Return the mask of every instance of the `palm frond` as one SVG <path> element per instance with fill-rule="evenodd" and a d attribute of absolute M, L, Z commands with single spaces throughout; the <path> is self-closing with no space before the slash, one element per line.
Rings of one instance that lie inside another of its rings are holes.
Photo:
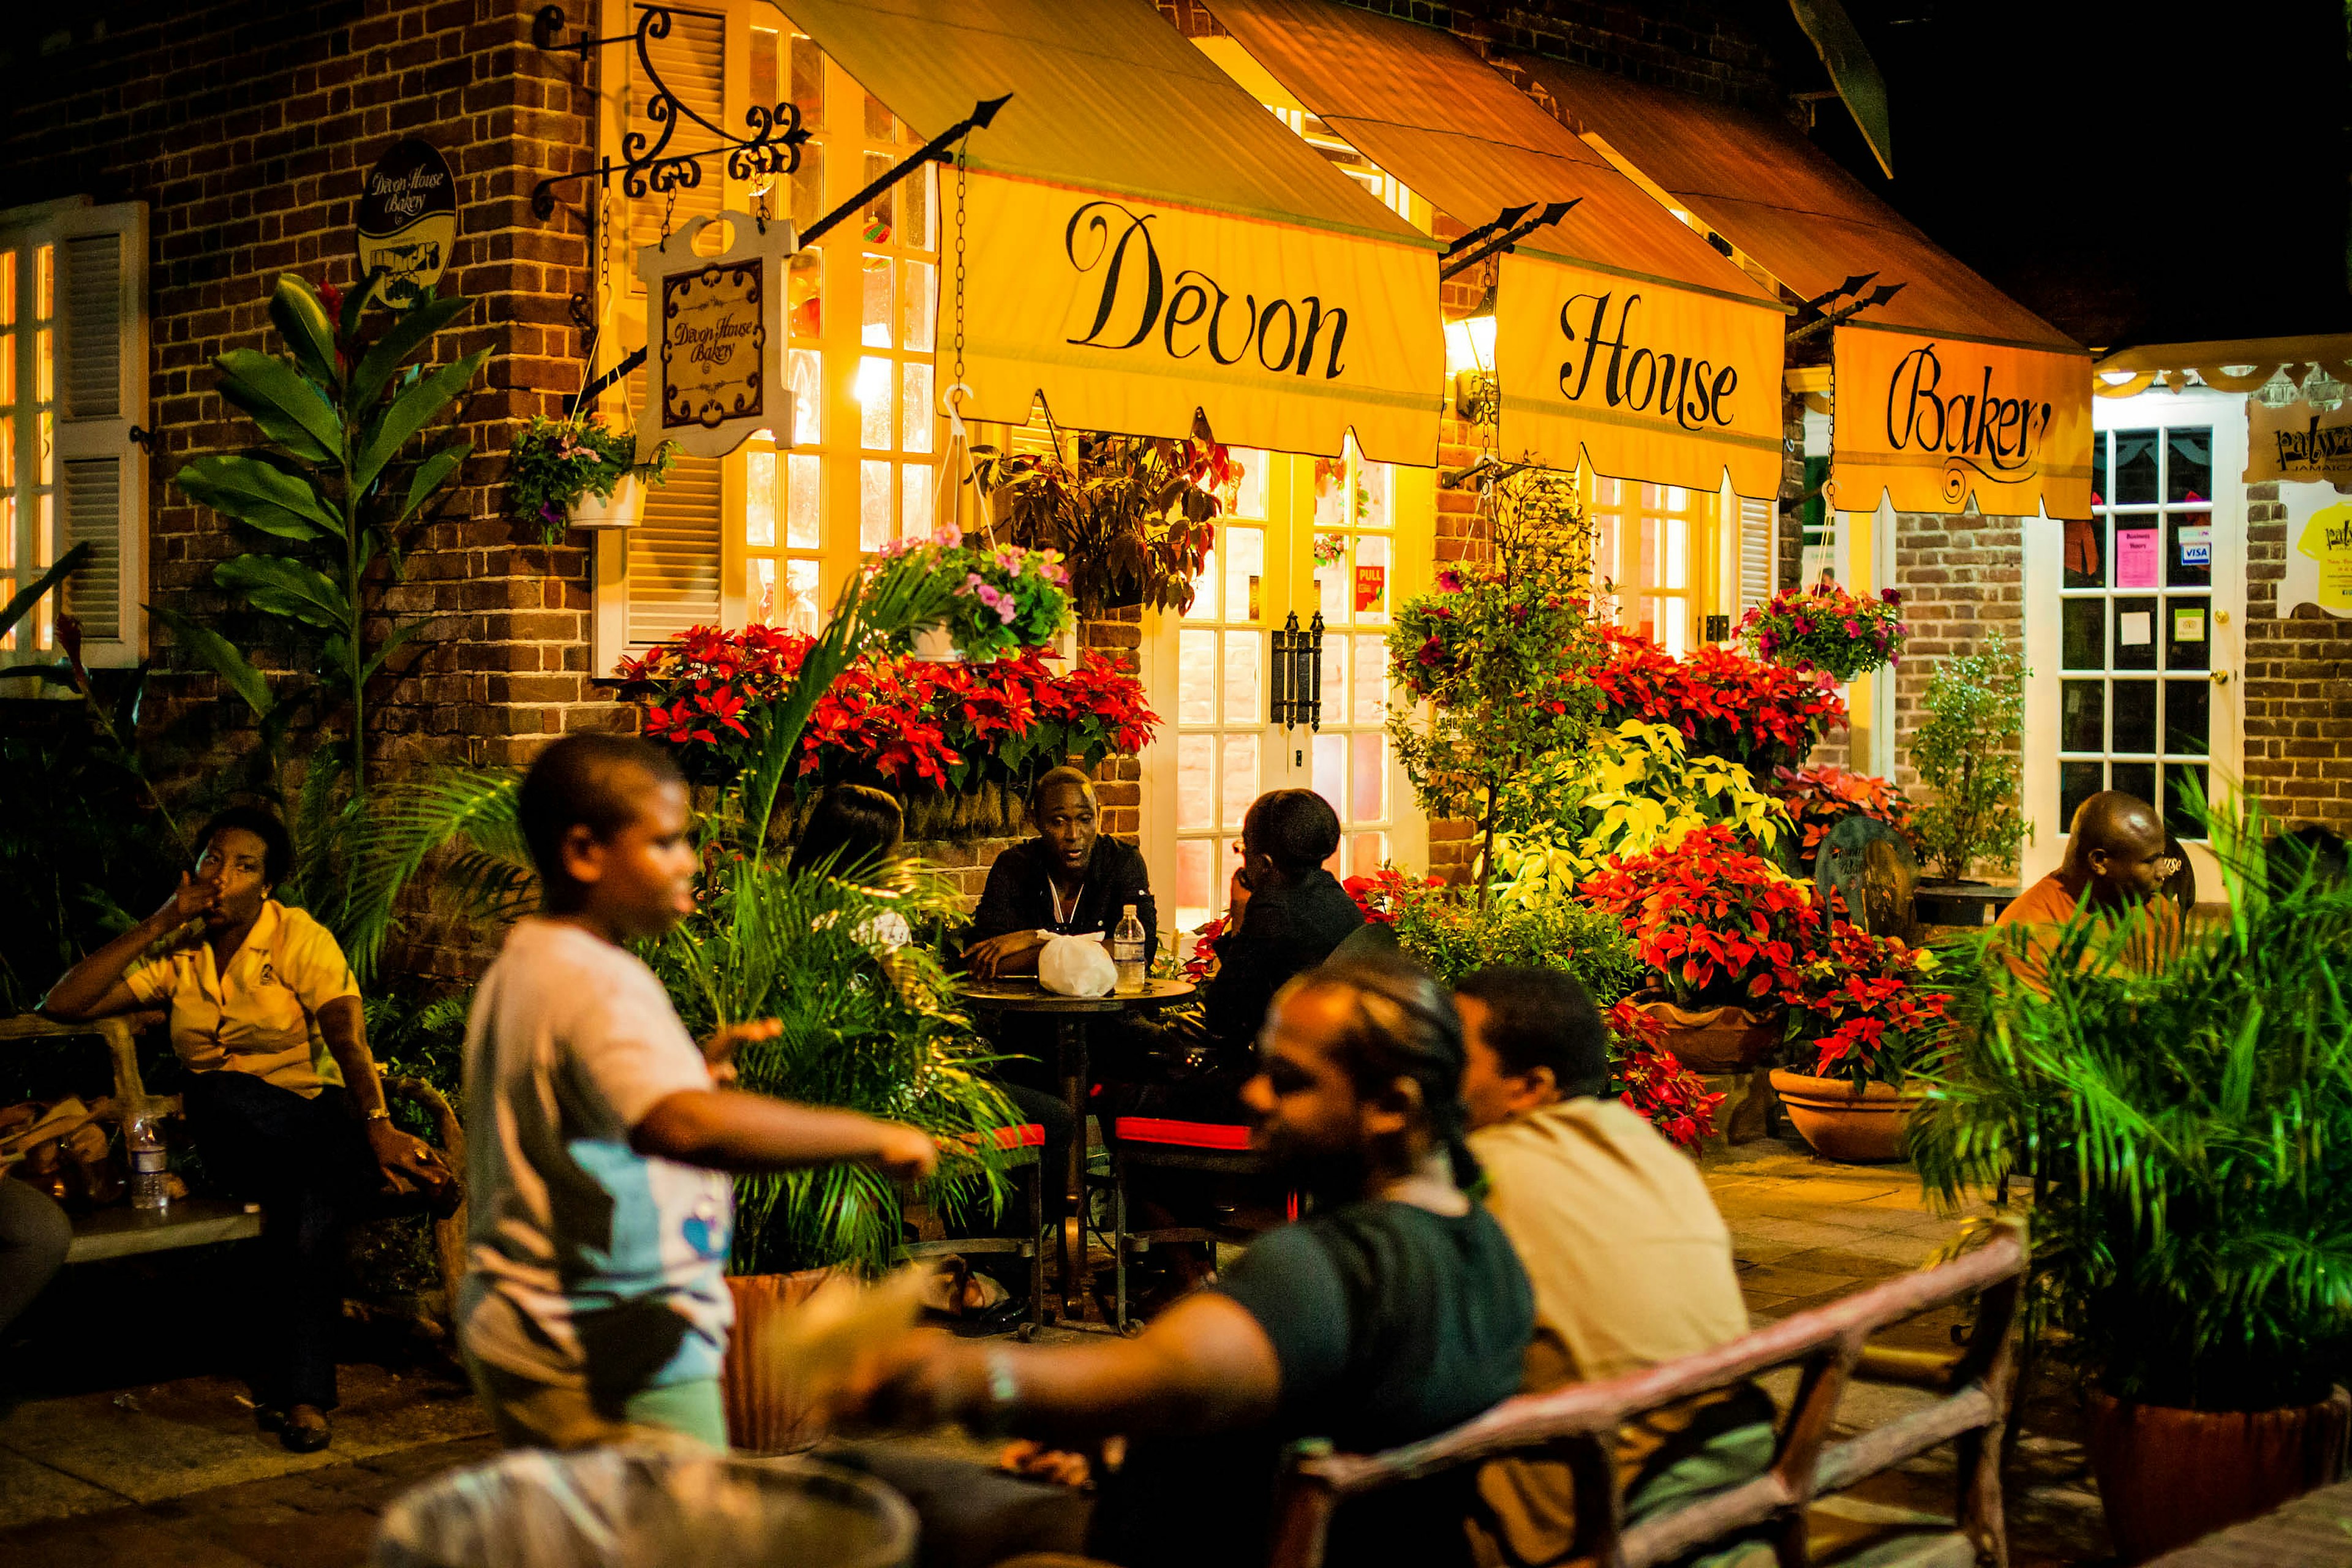
<path fill-rule="evenodd" d="M 519 821 L 520 775 L 507 770 L 448 769 L 376 788 L 369 803 L 365 826 L 358 836 L 343 941 L 347 955 L 362 982 L 372 975 L 387 940 L 397 928 L 402 895 L 429 858 L 448 845 L 464 846 L 436 868 L 432 896 L 439 907 L 461 909 L 492 930 L 527 910 L 536 900 L 537 881 Z"/>

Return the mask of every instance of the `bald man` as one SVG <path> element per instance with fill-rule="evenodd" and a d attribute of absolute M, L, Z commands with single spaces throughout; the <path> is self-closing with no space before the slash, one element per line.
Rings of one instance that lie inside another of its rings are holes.
<path fill-rule="evenodd" d="M 2166 833 L 2154 809 L 2145 802 L 2123 792 L 2108 791 L 2093 795 L 2077 809 L 2063 861 L 2059 868 L 2029 889 L 2001 914 L 1999 924 L 2055 929 L 2067 923 L 2086 906 L 2101 917 L 2113 919 L 2147 905 L 2151 923 L 2150 944 L 2139 956 L 2152 959 L 2179 931 L 2179 914 L 2172 900 L 2158 897 L 2166 882 L 2180 870 L 2179 860 L 2166 854 Z M 2046 956 L 2048 941 L 2037 937 L 2030 942 L 2037 956 Z"/>

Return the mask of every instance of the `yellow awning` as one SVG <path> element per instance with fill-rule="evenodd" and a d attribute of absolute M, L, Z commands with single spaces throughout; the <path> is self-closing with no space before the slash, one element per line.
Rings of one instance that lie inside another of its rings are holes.
<path fill-rule="evenodd" d="M 1497 289 L 1496 368 L 1502 397 L 1497 443 L 1505 452 L 1563 468 L 1588 466 L 1607 476 L 1714 490 L 1728 470 L 1739 493 L 1771 497 L 1781 485 L 1780 380 L 1785 307 L 1449 33 L 1323 0 L 1209 0 L 1211 12 L 1255 62 L 1330 131 L 1468 229 L 1490 222 L 1503 208 L 1572 199 L 1579 203 L 1558 226 L 1535 232 L 1504 259 Z M 1603 342 L 1587 359 L 1596 310 Z"/>
<path fill-rule="evenodd" d="M 969 416 L 1025 424 L 1037 394 L 1064 426 L 1175 437 L 1190 434 L 1197 408 L 1221 442 L 1335 456 L 1351 429 L 1369 458 L 1423 466 L 1434 463 L 1444 361 L 1433 243 L 1330 166 L 1234 84 L 1140 0 L 785 0 L 784 13 L 916 133 L 935 135 L 985 99 L 1013 95 L 990 128 L 969 139 L 965 373 Z M 942 276 L 940 350 L 943 374 L 951 351 L 950 280 Z M 942 225 L 952 224 L 952 195 L 942 179 Z"/>
<path fill-rule="evenodd" d="M 1890 300 L 1835 331 L 1832 498 L 1842 510 L 1872 510 L 1885 490 L 1900 510 L 1961 510 L 1972 495 L 1986 514 L 2088 517 L 2091 377 L 2088 353 L 1949 255 L 1787 124 L 1706 100 L 1546 58 L 1517 61 L 1556 99 L 1570 121 L 1805 300 L 1818 298 L 1859 274 L 1905 288 Z M 1920 437 L 1937 432 L 1937 399 L 1949 403 L 1942 446 L 1923 452 Z M 1902 407 L 1889 408 L 1905 365 L 1926 378 L 1903 382 Z"/>
<path fill-rule="evenodd" d="M 1964 510 L 1972 500 L 1982 514 L 2087 521 L 2091 515 L 2091 395 L 2087 356 L 1885 331 L 1841 328 L 1834 332 L 1834 402 L 1830 500 L 1839 510 L 1874 510 L 1883 493 L 1900 512 L 1946 512 Z"/>

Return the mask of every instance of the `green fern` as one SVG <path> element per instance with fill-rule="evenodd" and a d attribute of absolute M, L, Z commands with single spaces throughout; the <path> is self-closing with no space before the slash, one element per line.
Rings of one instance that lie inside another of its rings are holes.
<path fill-rule="evenodd" d="M 402 895 L 427 861 L 441 854 L 427 894 L 434 908 L 466 914 L 480 930 L 499 931 L 537 904 L 538 883 L 519 820 L 520 775 L 511 770 L 452 768 L 376 789 L 356 847 L 356 864 L 341 931 L 346 954 L 363 981 L 373 974 L 389 938 L 397 929 Z"/>
<path fill-rule="evenodd" d="M 2197 800 L 2230 884 L 2231 911 L 2152 965 L 2133 963 L 2149 939 L 2145 919 L 2072 923 L 2032 967 L 2046 974 L 2046 994 L 2020 973 L 2027 953 L 2019 928 L 2001 928 L 1979 942 L 1973 976 L 1960 989 L 1955 1044 L 1927 1074 L 1933 1095 L 1914 1121 L 1910 1149 L 1927 1191 L 1950 1205 L 2015 1173 L 2032 1172 L 2036 1308 L 2065 1333 L 2067 1349 L 2116 1396 L 2207 1409 L 2270 1407 L 2319 1399 L 2352 1356 L 2352 889 L 2306 871 L 2279 878 L 2264 849 L 2258 807 L 2210 808 Z"/>

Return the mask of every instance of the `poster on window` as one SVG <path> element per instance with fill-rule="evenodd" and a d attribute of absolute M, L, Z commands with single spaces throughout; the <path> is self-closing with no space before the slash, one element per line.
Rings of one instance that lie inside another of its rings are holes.
<path fill-rule="evenodd" d="M 2342 489 L 2352 490 L 2352 401 L 2323 413 L 2302 399 L 2272 408 L 2251 397 L 2247 401 L 2249 437 L 2245 482 L 2327 482 Z"/>
<path fill-rule="evenodd" d="M 2283 619 L 2307 603 L 2336 616 L 2352 617 L 2352 501 L 2338 494 L 2332 484 L 2286 482 L 2278 487 L 2286 510 L 2285 572 L 2278 595 L 2278 614 Z"/>
<path fill-rule="evenodd" d="M 782 288 L 787 259 L 796 247 L 793 226 L 772 220 L 762 225 L 745 214 L 725 213 L 692 219 L 661 243 L 637 249 L 637 270 L 646 286 L 649 307 L 647 355 L 652 394 L 637 431 L 639 460 L 647 460 L 666 439 L 691 456 L 726 457 L 759 429 L 791 432 L 793 423 L 782 364 Z M 711 257 L 696 254 L 695 237 L 711 224 L 727 224 L 732 244 Z"/>

